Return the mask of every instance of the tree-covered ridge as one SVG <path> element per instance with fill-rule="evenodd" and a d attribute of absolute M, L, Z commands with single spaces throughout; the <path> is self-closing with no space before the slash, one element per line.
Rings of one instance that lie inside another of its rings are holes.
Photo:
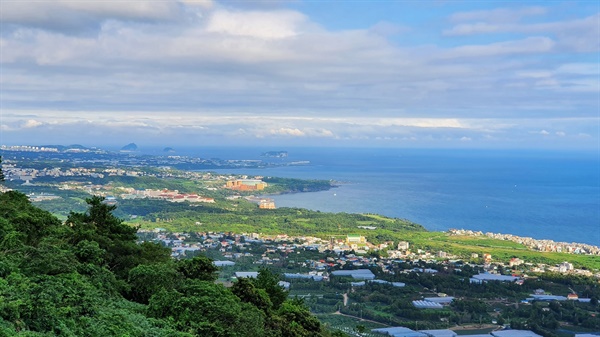
<path fill-rule="evenodd" d="M 217 270 L 209 259 L 202 257 L 180 261 L 172 260 L 167 249 L 151 243 L 136 244 L 135 228 L 125 224 L 112 214 L 114 206 L 106 205 L 101 198 L 94 197 L 87 200 L 90 209 L 82 213 L 71 213 L 64 224 L 49 213 L 32 206 L 25 195 L 13 191 L 0 194 L 0 305 L 0 336 L 330 336 L 302 303 L 287 299 L 287 294 L 277 284 L 277 277 L 264 270 L 256 280 L 242 280 L 230 289 L 214 282 Z"/>

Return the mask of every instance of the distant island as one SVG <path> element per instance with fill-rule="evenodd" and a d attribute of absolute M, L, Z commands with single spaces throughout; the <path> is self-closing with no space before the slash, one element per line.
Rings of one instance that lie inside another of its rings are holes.
<path fill-rule="evenodd" d="M 267 151 L 269 152 L 264 152 L 260 155 L 263 157 L 278 158 L 284 158 L 288 157 L 288 152 L 286 151 Z"/>
<path fill-rule="evenodd" d="M 136 144 L 134 143 L 130 143 L 122 147 L 120 151 L 125 152 L 130 152 L 137 151 L 138 148 Z"/>
<path fill-rule="evenodd" d="M 169 147 L 165 147 L 163 150 L 163 152 L 169 153 L 173 153 L 176 152 L 173 148 Z"/>

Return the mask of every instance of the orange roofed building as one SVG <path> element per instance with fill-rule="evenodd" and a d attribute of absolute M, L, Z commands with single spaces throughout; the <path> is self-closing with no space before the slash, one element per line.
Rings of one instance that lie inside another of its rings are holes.
<path fill-rule="evenodd" d="M 239 179 L 232 181 L 227 181 L 225 187 L 229 189 L 237 190 L 242 191 L 248 191 L 263 190 L 267 187 L 267 183 L 263 182 L 262 180 L 252 179 Z"/>

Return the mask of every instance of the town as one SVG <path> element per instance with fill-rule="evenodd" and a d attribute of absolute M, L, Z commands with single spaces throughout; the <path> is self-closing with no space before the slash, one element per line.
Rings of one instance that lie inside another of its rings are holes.
<path fill-rule="evenodd" d="M 183 260 L 201 256 L 210 257 L 219 269 L 218 282 L 229 287 L 241 278 L 256 277 L 264 270 L 271 271 L 280 277 L 279 285 L 288 291 L 289 297 L 301 299 L 325 325 L 353 336 L 455 337 L 457 332 L 502 337 L 507 327 L 525 334 L 519 337 L 554 336 L 559 329 L 568 335 L 600 330 L 598 247 L 586 244 L 558 242 L 453 228 L 445 232 L 428 232 L 421 226 L 402 219 L 394 219 L 372 214 L 331 214 L 295 208 L 277 208 L 269 194 L 334 188 L 330 181 L 308 181 L 240 174 L 229 174 L 172 168 L 174 163 L 182 163 L 178 157 L 153 158 L 110 154 L 97 150 L 14 147 L 3 147 L 3 170 L 6 180 L 0 187 L 3 192 L 13 189 L 27 194 L 30 201 L 64 219 L 73 211 L 85 211 L 86 198 L 100 196 L 105 204 L 116 207 L 115 214 L 137 229 L 138 242 L 155 242 L 170 249 L 173 260 Z M 60 158 L 44 157 L 43 163 L 28 155 L 60 154 Z"/>
<path fill-rule="evenodd" d="M 490 254 L 484 254 L 482 263 L 474 263 L 441 251 L 433 252 L 418 250 L 411 252 L 411 243 L 404 241 L 371 245 L 364 236 L 352 234 L 326 239 L 311 236 L 263 235 L 258 233 L 192 232 L 170 232 L 157 228 L 138 232 L 139 240 L 157 242 L 171 249 L 173 258 L 179 259 L 202 255 L 210 256 L 220 269 L 219 281 L 229 286 L 239 278 L 256 277 L 262 268 L 268 268 L 281 276 L 280 285 L 289 291 L 289 296 L 303 298 L 320 319 L 353 336 L 377 336 L 377 332 L 390 335 L 438 337 L 442 334 L 456 336 L 455 328 L 463 326 L 473 330 L 495 333 L 512 323 L 513 327 L 532 328 L 516 315 L 511 321 L 510 316 L 513 312 L 538 310 L 548 316 L 561 310 L 588 310 L 589 322 L 584 325 L 591 328 L 600 327 L 596 315 L 598 308 L 598 292 L 574 285 L 572 279 L 583 280 L 589 285 L 598 284 L 600 273 L 576 268 L 569 262 L 551 265 L 512 259 L 506 262 L 494 260 Z M 478 304 L 478 315 L 457 314 L 467 306 Z M 350 329 L 335 325 L 342 316 L 356 328 Z M 551 330 L 549 324 L 534 327 L 536 331 L 545 335 Z M 560 326 L 568 330 L 574 324 L 553 322 L 552 326 Z M 383 292 L 398 296 L 386 299 L 376 297 Z M 365 332 L 364 326 L 372 327 L 373 332 Z M 530 330 L 528 336 L 536 336 Z M 407 321 L 407 317 L 418 318 Z M 448 286 L 453 283 L 461 286 Z M 490 294 L 492 288 L 496 293 Z"/>

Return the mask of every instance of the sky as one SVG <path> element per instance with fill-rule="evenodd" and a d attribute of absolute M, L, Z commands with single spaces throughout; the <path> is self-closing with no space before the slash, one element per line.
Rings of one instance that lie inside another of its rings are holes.
<path fill-rule="evenodd" d="M 531 148 L 600 150 L 600 4 L 596 1 L 301 1 L 242 1 L 190 0 L 134 1 L 0 0 L 0 145 L 80 144 L 89 146 L 137 144 L 144 146 L 318 146 L 492 148 Z"/>

